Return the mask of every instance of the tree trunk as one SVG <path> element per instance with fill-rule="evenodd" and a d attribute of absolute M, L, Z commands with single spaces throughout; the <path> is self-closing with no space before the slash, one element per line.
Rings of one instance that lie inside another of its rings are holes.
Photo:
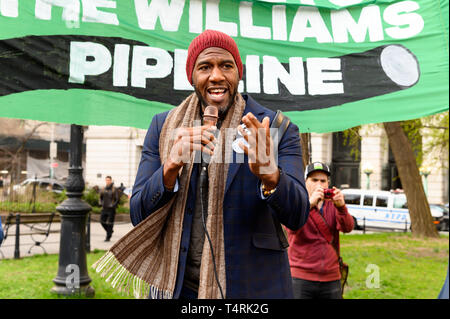
<path fill-rule="evenodd" d="M 301 133 L 300 136 L 301 145 L 302 151 L 303 169 L 305 170 L 306 167 L 309 163 L 310 165 L 310 137 L 310 133 Z"/>
<path fill-rule="evenodd" d="M 411 145 L 399 122 L 386 122 L 384 127 L 387 134 L 390 146 L 393 153 L 403 188 L 407 198 L 408 206 L 411 222 L 411 231 L 414 236 L 423 237 L 440 237 L 434 224 L 427 198 L 425 194 L 422 182 Z"/>

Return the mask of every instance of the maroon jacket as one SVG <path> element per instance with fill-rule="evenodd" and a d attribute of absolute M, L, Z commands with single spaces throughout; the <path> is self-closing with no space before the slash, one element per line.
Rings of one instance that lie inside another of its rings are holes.
<path fill-rule="evenodd" d="M 313 281 L 322 281 L 322 282 L 339 280 L 341 276 L 339 270 L 338 257 L 333 247 L 329 244 L 318 230 L 311 217 L 309 217 L 305 225 L 298 230 L 294 231 L 287 229 L 289 245 L 288 252 L 292 277 Z M 334 236 L 334 242 L 339 241 L 339 230 L 345 233 L 351 232 L 354 226 L 353 217 L 349 214 L 345 205 L 337 210 L 332 201 L 326 200 L 323 205 L 323 215 Z M 314 206 L 310 211 L 319 210 Z"/>

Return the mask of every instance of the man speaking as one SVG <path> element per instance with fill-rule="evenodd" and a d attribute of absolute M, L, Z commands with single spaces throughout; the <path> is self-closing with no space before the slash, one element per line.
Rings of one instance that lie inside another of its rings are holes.
<path fill-rule="evenodd" d="M 135 230 L 114 256 L 127 270 L 141 279 L 150 298 L 292 298 L 292 286 L 287 253 L 278 236 L 275 219 L 291 229 L 299 229 L 307 220 L 309 209 L 308 197 L 303 178 L 302 159 L 298 128 L 290 123 L 279 144 L 276 157 L 269 127 L 276 113 L 261 106 L 250 97 L 237 92 L 243 73 L 243 67 L 237 46 L 233 39 L 222 32 L 206 30 L 192 41 L 189 47 L 186 67 L 187 77 L 196 90 L 173 110 L 154 116 L 145 139 L 140 163 L 130 203 L 130 213 Z M 233 129 L 240 142 L 230 144 L 227 139 L 229 129 Z M 216 109 L 217 119 L 209 114 L 211 108 Z M 133 248 L 133 254 L 127 253 L 126 247 Z M 201 153 L 202 160 L 194 160 Z M 231 153 L 231 161 L 224 157 Z"/>

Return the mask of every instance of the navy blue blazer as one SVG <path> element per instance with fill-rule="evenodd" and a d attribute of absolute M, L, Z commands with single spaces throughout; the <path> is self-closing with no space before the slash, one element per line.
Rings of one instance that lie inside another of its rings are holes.
<path fill-rule="evenodd" d="M 249 169 L 247 156 L 244 157 L 245 163 L 233 161 L 230 165 L 227 177 L 223 209 L 225 260 L 226 266 L 226 298 L 292 298 L 292 285 L 287 251 L 281 247 L 271 214 L 276 214 L 280 222 L 292 230 L 298 229 L 305 224 L 309 213 L 309 203 L 303 175 L 302 156 L 298 127 L 291 123 L 279 144 L 278 151 L 278 165 L 281 169 L 280 181 L 275 192 L 265 199 L 261 198 L 260 181 Z M 135 226 L 166 203 L 175 193 L 166 190 L 163 184 L 163 173 L 159 152 L 159 136 L 168 111 L 154 116 L 145 138 L 140 162 L 130 202 L 130 213 L 132 222 Z M 174 298 L 178 298 L 182 287 L 189 244 L 196 194 L 197 170 L 199 165 L 195 164 L 190 182 L 184 218 L 177 278 L 174 294 Z M 260 121 L 268 115 L 272 121 L 276 113 L 260 105 L 247 95 L 242 95 L 246 101 L 245 113 L 252 112 Z"/>

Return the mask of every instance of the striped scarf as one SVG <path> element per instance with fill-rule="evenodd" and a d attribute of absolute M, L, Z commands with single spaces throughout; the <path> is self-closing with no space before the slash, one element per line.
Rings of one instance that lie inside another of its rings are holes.
<path fill-rule="evenodd" d="M 133 293 L 136 298 L 144 298 L 150 295 L 153 298 L 173 298 L 176 280 L 184 214 L 194 161 L 194 152 L 190 161 L 183 166 L 179 175 L 179 190 L 167 204 L 151 214 L 112 246 L 92 267 L 103 277 L 107 277 L 106 281 L 110 281 L 113 287 L 127 294 Z M 223 224 L 223 206 L 224 194 L 229 163 L 225 158 L 231 149 L 231 142 L 235 136 L 225 138 L 225 128 L 237 128 L 241 120 L 245 106 L 245 102 L 241 95 L 237 92 L 234 104 L 230 109 L 222 123 L 214 154 L 211 158 L 208 168 L 208 212 L 206 226 L 212 242 L 218 278 L 224 294 L 226 296 L 226 281 Z M 181 127 L 193 127 L 196 121 L 200 122 L 200 104 L 195 92 L 188 97 L 176 108 L 169 113 L 163 125 L 159 140 L 159 150 L 162 166 L 167 159 L 174 142 L 171 137 L 175 129 Z M 198 298 L 221 298 L 220 291 L 215 278 L 212 258 L 209 243 L 205 239 L 202 254 Z"/>

